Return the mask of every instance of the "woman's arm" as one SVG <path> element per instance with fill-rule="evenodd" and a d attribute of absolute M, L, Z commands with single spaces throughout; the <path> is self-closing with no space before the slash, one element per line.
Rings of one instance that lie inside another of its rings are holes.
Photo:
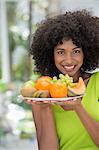
<path fill-rule="evenodd" d="M 38 145 L 39 150 L 59 150 L 58 145 L 58 140 L 56 132 L 55 123 L 52 110 L 50 105 L 45 104 L 44 106 L 35 104 L 36 105 L 32 105 L 32 111 L 35 124 L 37 137 Z"/>
<path fill-rule="evenodd" d="M 99 122 L 96 122 L 94 118 L 91 117 L 89 113 L 85 110 L 81 103 L 81 99 L 79 99 L 74 101 L 70 101 L 64 102 L 66 103 L 61 106 L 64 110 L 68 111 L 70 110 L 74 110 L 78 116 L 85 127 L 89 133 L 92 138 L 94 142 L 97 146 L 98 148 L 99 146 Z"/>
<path fill-rule="evenodd" d="M 99 122 L 96 122 L 89 114 L 84 108 L 80 102 L 78 105 L 75 105 L 74 109 L 77 114 L 85 127 L 89 133 L 92 138 L 94 142 L 97 146 L 98 148 L 99 146 Z"/>

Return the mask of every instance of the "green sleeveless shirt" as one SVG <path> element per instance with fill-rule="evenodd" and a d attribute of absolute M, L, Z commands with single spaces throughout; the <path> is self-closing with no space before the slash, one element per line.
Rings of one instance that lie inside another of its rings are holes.
<path fill-rule="evenodd" d="M 63 110 L 60 106 L 56 105 L 54 105 L 53 108 L 54 114 L 55 116 L 56 126 L 59 142 L 60 149 L 58 150 L 99 150 L 99 148 L 96 146 L 91 137 L 82 123 L 77 115 L 75 111 L 67 111 Z M 82 104 L 86 110 L 96 121 L 99 121 L 99 72 L 93 74 L 92 75 L 89 81 L 87 86 L 86 93 L 82 100 Z"/>

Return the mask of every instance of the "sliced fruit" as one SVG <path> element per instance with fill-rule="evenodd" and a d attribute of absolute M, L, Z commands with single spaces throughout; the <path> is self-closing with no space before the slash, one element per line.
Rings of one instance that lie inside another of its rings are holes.
<path fill-rule="evenodd" d="M 37 80 L 35 84 L 35 88 L 38 90 L 49 90 L 50 88 L 50 86 L 52 78 L 48 76 L 43 76 L 41 77 Z"/>
<path fill-rule="evenodd" d="M 67 97 L 67 87 L 65 83 L 61 82 L 60 78 L 59 80 L 52 82 L 50 86 L 50 94 L 52 98 L 58 98 Z"/>
<path fill-rule="evenodd" d="M 34 93 L 32 97 L 37 98 L 49 98 L 50 96 L 50 94 L 48 90 L 39 90 L 35 92 Z"/>
<path fill-rule="evenodd" d="M 68 96 L 72 96 L 83 95 L 85 93 L 86 87 L 84 82 L 82 78 L 83 77 L 79 77 L 79 79 L 78 83 L 73 83 L 70 85 L 68 85 Z M 74 84 L 74 85 L 73 86 L 73 84 Z"/>

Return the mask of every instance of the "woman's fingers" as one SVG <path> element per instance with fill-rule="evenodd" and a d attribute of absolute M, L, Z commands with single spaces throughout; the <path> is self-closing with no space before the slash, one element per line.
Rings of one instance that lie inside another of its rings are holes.
<path fill-rule="evenodd" d="M 79 99 L 77 98 L 74 99 L 74 97 L 72 100 L 64 101 L 60 102 L 60 105 L 65 105 L 70 106 L 71 105 L 75 105 L 81 102 L 82 99 L 80 97 Z"/>
<path fill-rule="evenodd" d="M 82 99 L 80 98 L 74 98 L 76 99 L 73 98 L 72 100 L 64 101 L 52 101 L 52 102 L 47 100 L 41 101 L 36 101 L 32 99 L 33 100 L 29 99 L 25 99 L 24 101 L 28 104 L 33 105 L 46 105 L 50 104 L 55 105 L 53 104 L 58 104 L 62 106 L 65 105 L 63 106 L 75 105 L 81 102 Z"/>
<path fill-rule="evenodd" d="M 24 99 L 25 103 L 30 104 L 32 104 L 34 102 L 30 99 Z"/>
<path fill-rule="evenodd" d="M 24 101 L 28 104 L 33 105 L 46 105 L 51 104 L 50 101 L 45 101 L 47 100 L 43 101 L 37 101 L 29 99 L 25 99 Z"/>

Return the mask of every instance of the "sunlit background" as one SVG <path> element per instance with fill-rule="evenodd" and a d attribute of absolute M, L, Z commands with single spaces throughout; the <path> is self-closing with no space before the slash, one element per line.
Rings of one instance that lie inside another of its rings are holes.
<path fill-rule="evenodd" d="M 87 9 L 93 12 L 97 16 L 99 16 L 99 0 L 30 0 L 0 0 L 0 150 L 37 150 L 37 143 L 36 139 L 35 128 L 33 120 L 30 106 L 25 104 L 18 96 L 20 95 L 20 88 L 24 82 L 31 79 L 35 81 L 39 75 L 35 72 L 35 65 L 28 52 L 30 47 L 32 38 L 35 31 L 38 23 L 43 19 L 49 16 L 53 16 L 57 14 L 62 13 L 69 10 Z"/>

